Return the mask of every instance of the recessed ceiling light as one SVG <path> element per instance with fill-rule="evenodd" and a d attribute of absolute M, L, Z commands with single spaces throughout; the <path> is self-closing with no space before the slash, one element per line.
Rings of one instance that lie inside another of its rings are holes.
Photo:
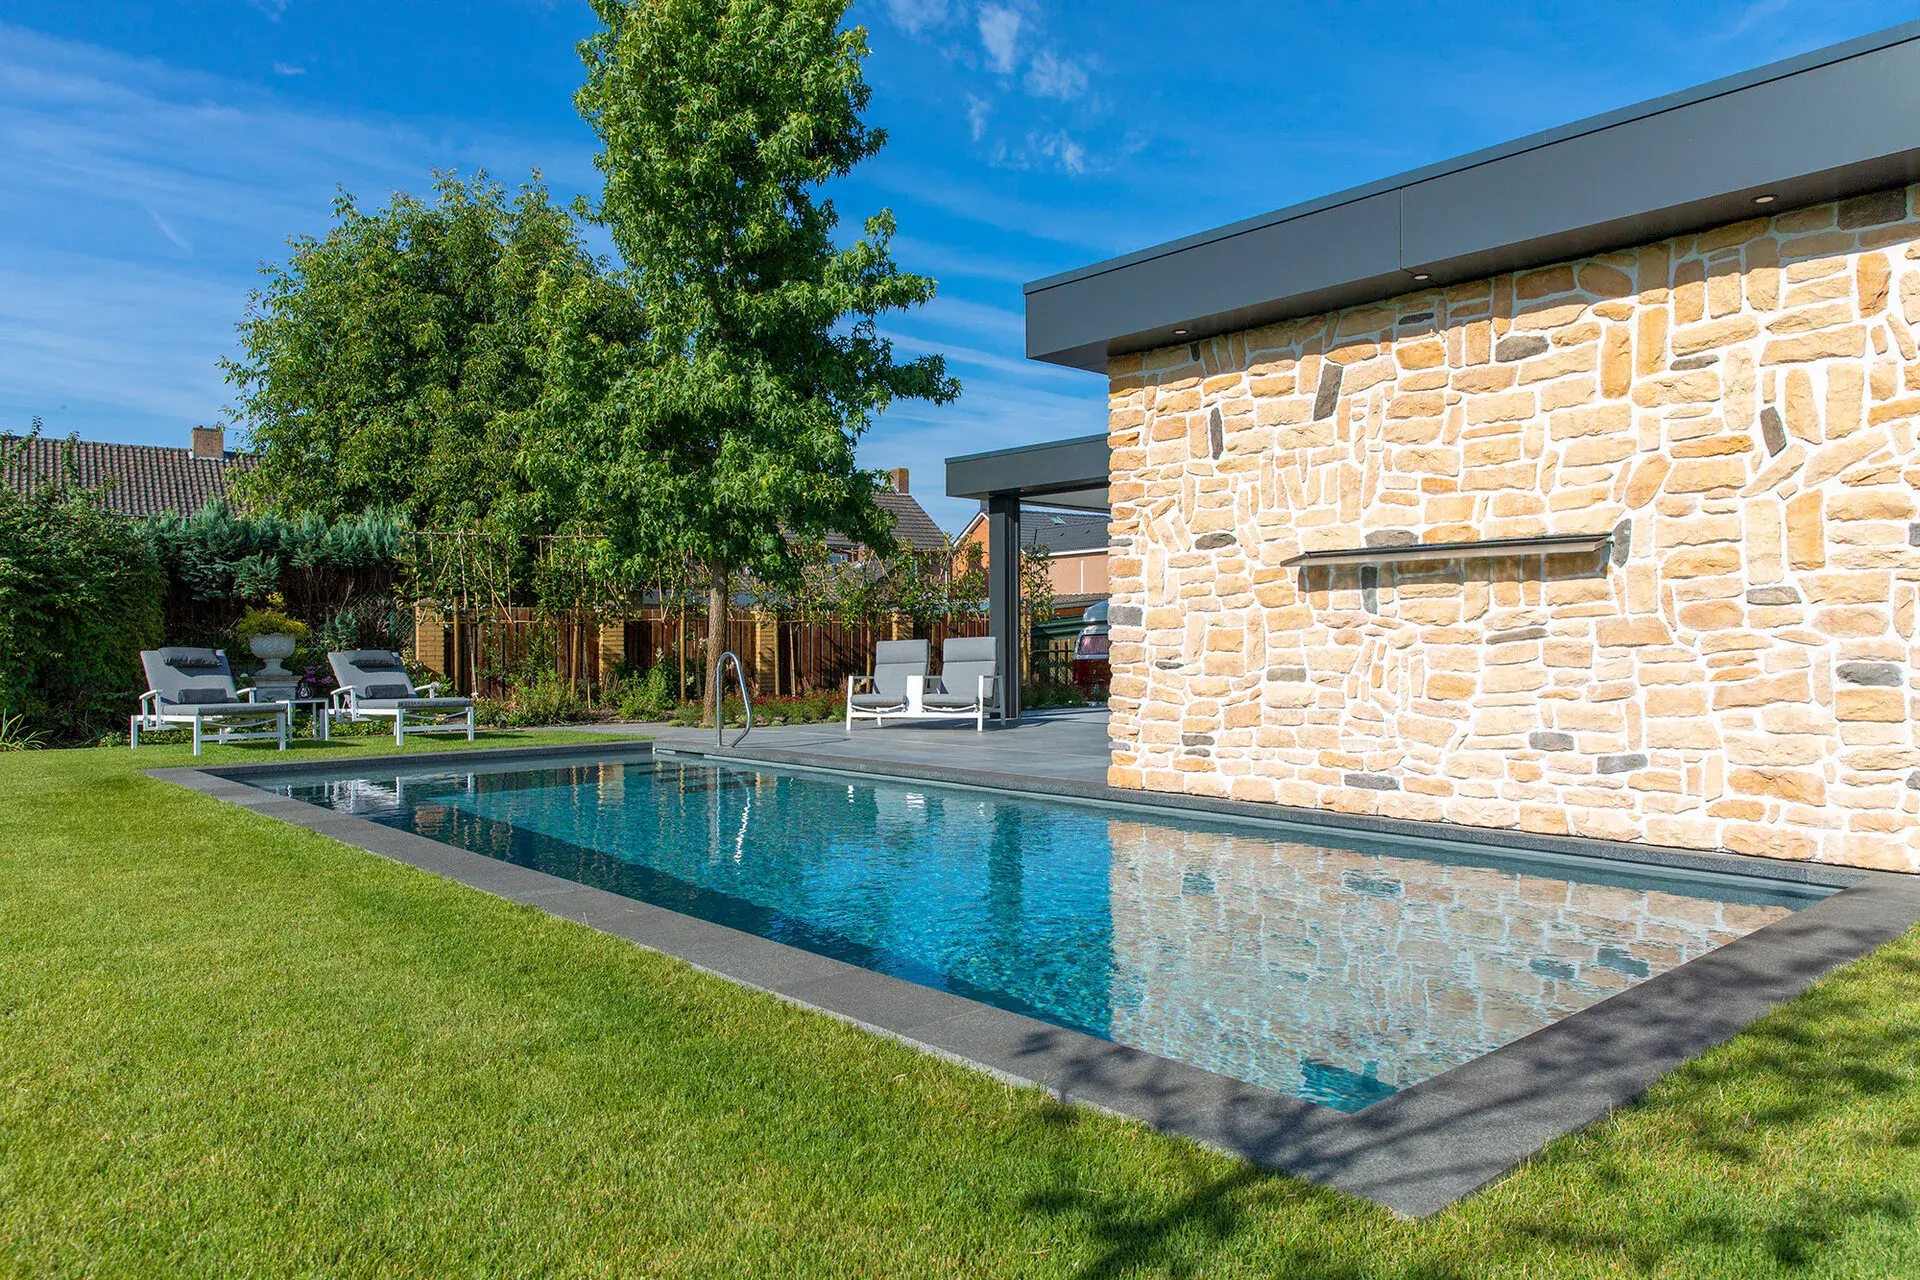
<path fill-rule="evenodd" d="M 1760 205 L 1768 204 L 1773 202 L 1777 199 L 1777 195 L 1769 193 L 1758 196 L 1754 198 L 1753 203 Z"/>
<path fill-rule="evenodd" d="M 1420 272 L 1414 272 L 1413 279 L 1417 281 L 1425 281 L 1431 278 L 1430 273 Z"/>
<path fill-rule="evenodd" d="M 1173 330 L 1174 335 L 1179 336 L 1183 336 L 1188 333 L 1188 329 L 1184 328 L 1177 328 Z"/>

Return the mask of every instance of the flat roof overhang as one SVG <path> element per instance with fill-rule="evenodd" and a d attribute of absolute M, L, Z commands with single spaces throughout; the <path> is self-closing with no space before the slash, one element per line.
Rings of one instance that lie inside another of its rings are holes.
<path fill-rule="evenodd" d="M 1028 358 L 1102 373 L 1110 357 L 1373 301 L 1416 290 L 1633 246 L 1758 216 L 1755 197 L 1772 194 L 1768 213 L 1920 181 L 1920 21 L 1712 83 L 1026 285 Z"/>
<path fill-rule="evenodd" d="M 1108 493 L 1110 454 L 1107 435 L 1101 434 L 947 458 L 947 496 L 983 500 L 993 496 L 1016 497 L 1024 503 L 1105 513 L 1110 509 Z"/>

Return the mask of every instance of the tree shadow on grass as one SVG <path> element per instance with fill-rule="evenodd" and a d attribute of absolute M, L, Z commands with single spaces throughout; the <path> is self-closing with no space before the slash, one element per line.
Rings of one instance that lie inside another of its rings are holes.
<path fill-rule="evenodd" d="M 1569 1272 L 1625 1268 L 1646 1273 L 1679 1264 L 1709 1269 L 1744 1255 L 1756 1269 L 1815 1272 L 1835 1265 L 1851 1238 L 1890 1227 L 1912 1237 L 1920 1260 L 1920 1196 L 1870 1172 L 1920 1145 L 1920 1118 L 1886 1117 L 1881 1110 L 1915 1097 L 1920 1065 L 1920 937 L 1911 934 L 1660 1081 L 1649 1100 L 1625 1108 L 1592 1130 L 1559 1140 L 1507 1178 L 1499 1191 L 1466 1200 L 1427 1222 L 1400 1222 L 1364 1202 L 1246 1164 L 1220 1176 L 1194 1156 L 1192 1185 L 1180 1195 L 1104 1193 L 1086 1188 L 1071 1136 L 1083 1113 L 1055 1101 L 1036 1109 L 1032 1122 L 1054 1155 L 1051 1185 L 1026 1196 L 1021 1207 L 1072 1224 L 1096 1247 L 1077 1274 L 1087 1280 L 1142 1274 L 1197 1275 L 1219 1258 L 1257 1246 L 1270 1273 L 1332 1279 L 1455 1280 L 1512 1262 L 1563 1258 Z M 1294 1218 L 1281 1230 L 1261 1232 L 1278 1214 Z M 1454 1215 L 1467 1215 L 1471 1238 L 1463 1242 Z M 1705 1246 L 1717 1261 L 1687 1258 Z"/>
<path fill-rule="evenodd" d="M 1285 1204 L 1317 1203 L 1322 1211 L 1381 1215 L 1385 1213 L 1289 1176 L 1242 1164 L 1223 1176 L 1201 1177 L 1172 1201 L 1160 1196 L 1140 1200 L 1083 1187 L 1081 1166 L 1069 1148 L 1070 1136 L 1085 1114 L 1050 1098 L 1034 1112 L 1033 1123 L 1044 1131 L 1054 1153 L 1052 1185 L 1024 1196 L 1021 1209 L 1073 1222 L 1095 1246 L 1095 1256 L 1075 1273 L 1084 1280 L 1102 1280 L 1141 1273 L 1178 1277 L 1202 1274 L 1212 1255 L 1229 1247 L 1255 1221 Z M 1279 1274 L 1308 1274 L 1320 1280 L 1358 1280 L 1374 1273 L 1358 1259 L 1337 1257 L 1329 1247 L 1295 1248 Z M 1453 1280 L 1457 1272 L 1437 1270 L 1421 1273 L 1435 1280 Z M 1189 1164 L 1196 1173 L 1203 1161 L 1194 1158 Z"/>

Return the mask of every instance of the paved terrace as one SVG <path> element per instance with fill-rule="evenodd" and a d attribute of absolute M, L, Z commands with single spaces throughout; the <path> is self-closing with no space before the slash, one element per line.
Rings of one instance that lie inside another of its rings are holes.
<path fill-rule="evenodd" d="M 892 764 L 1104 784 L 1108 768 L 1107 710 L 1097 707 L 1028 712 L 1013 724 L 976 731 L 971 720 L 899 722 L 876 727 L 872 721 L 858 721 L 849 734 L 839 722 L 826 725 L 757 725 L 739 751 L 749 756 L 757 750 L 840 758 L 870 765 Z M 715 742 L 713 730 L 637 724 L 611 727 L 611 731 L 648 735 L 662 744 L 713 749 Z M 726 739 L 731 744 L 740 731 L 730 728 Z M 608 732 L 608 726 L 590 726 L 590 732 Z"/>

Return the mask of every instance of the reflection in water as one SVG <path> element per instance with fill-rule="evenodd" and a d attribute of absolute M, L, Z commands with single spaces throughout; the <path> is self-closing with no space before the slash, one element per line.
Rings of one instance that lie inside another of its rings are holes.
<path fill-rule="evenodd" d="M 1351 1111 L 1474 1057 L 1756 928 L 1811 900 L 1743 888 L 1731 902 L 1725 884 L 1635 880 L 1617 869 L 1575 880 L 1504 856 L 1441 860 L 1394 850 L 1300 844 L 1202 821 L 1178 826 L 1113 818 L 1108 810 L 881 780 L 668 762 L 618 762 L 531 771 L 295 782 L 274 789 L 446 842 L 1013 1010 Z"/>

